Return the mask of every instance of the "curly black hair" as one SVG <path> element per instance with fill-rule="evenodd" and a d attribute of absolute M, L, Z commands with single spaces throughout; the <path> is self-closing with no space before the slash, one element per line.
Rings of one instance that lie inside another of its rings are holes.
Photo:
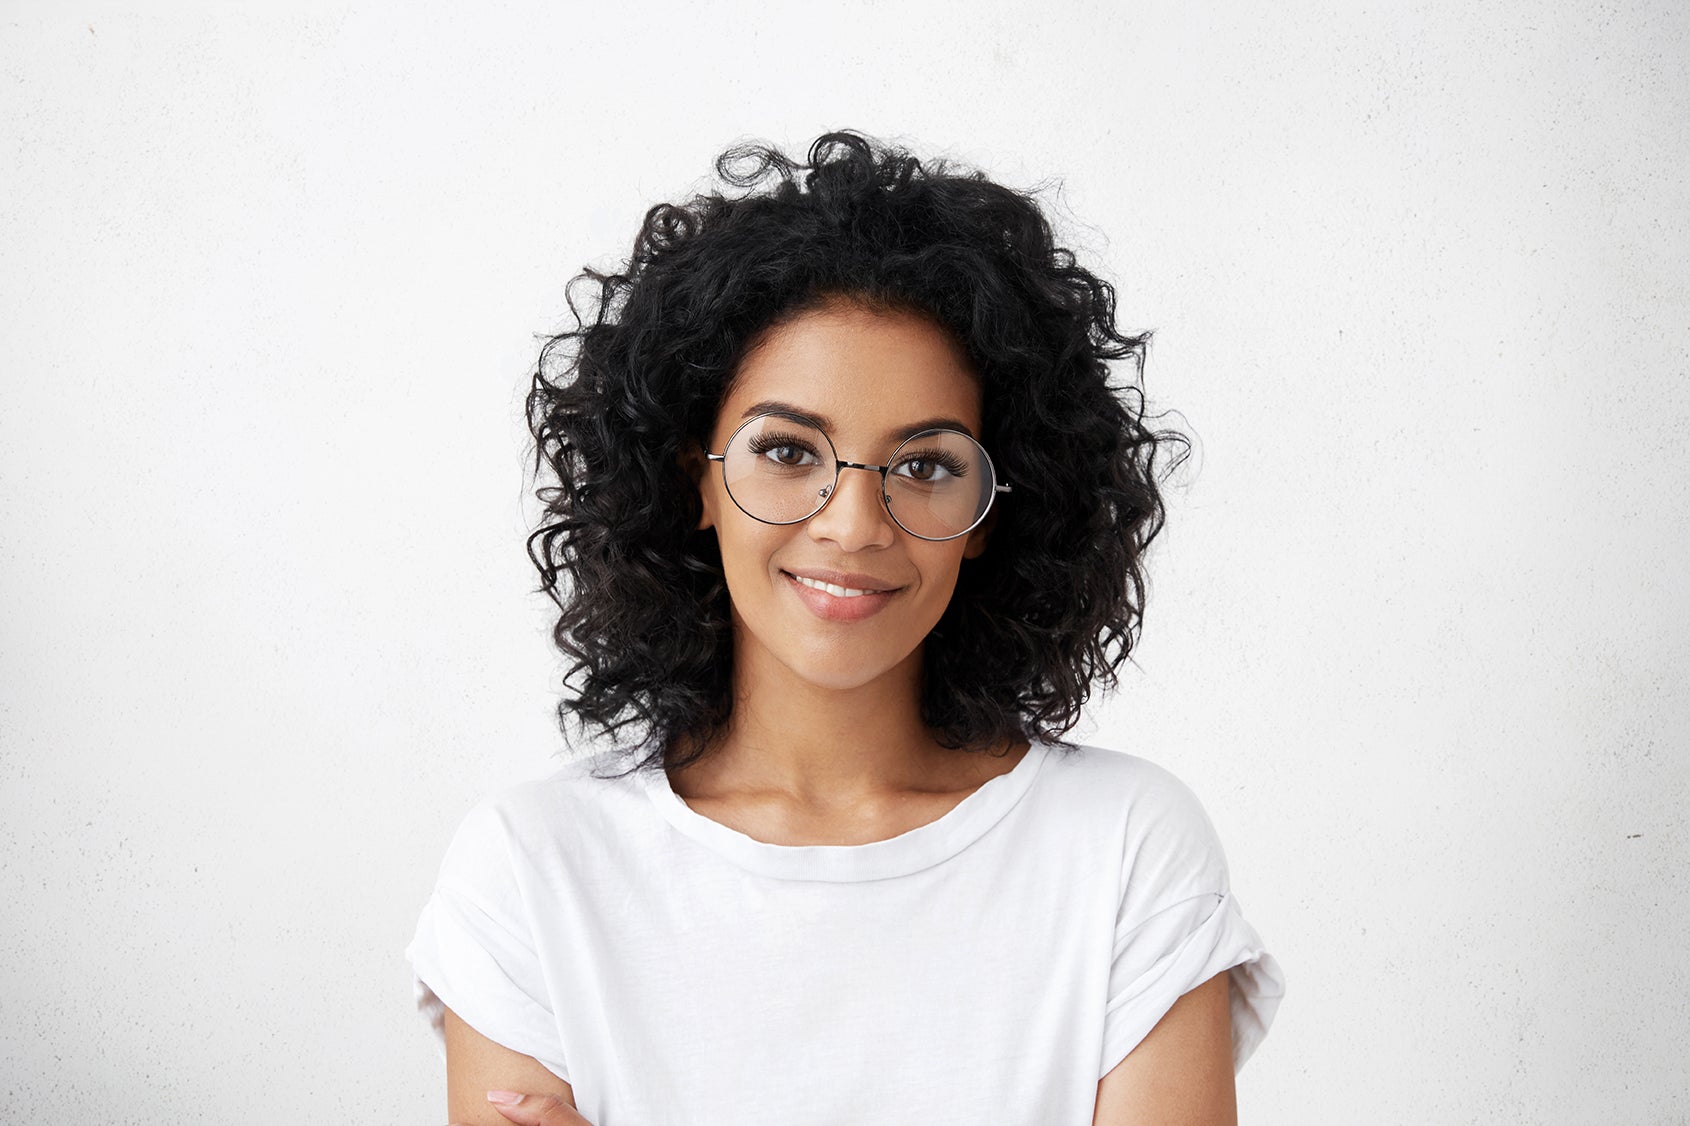
<path fill-rule="evenodd" d="M 715 166 L 734 194 L 712 192 L 650 208 L 620 273 L 586 269 L 565 290 L 575 327 L 545 340 L 526 405 L 536 472 L 558 482 L 535 490 L 545 514 L 526 542 L 542 586 L 560 610 L 552 640 L 571 661 L 557 712 L 567 741 L 570 716 L 611 736 L 633 724 L 638 768 L 683 767 L 719 743 L 731 712 L 732 643 L 728 595 L 714 531 L 697 529 L 701 499 L 677 456 L 689 440 L 706 448 L 719 406 L 740 361 L 769 329 L 841 298 L 872 310 L 917 312 L 944 327 L 962 344 L 982 384 L 983 442 L 1015 491 L 999 502 L 987 552 L 963 565 L 951 602 L 925 641 L 920 713 L 941 746 L 977 750 L 1034 737 L 1060 748 L 1099 677 L 1111 686 L 1139 636 L 1146 591 L 1144 552 L 1165 522 L 1157 470 L 1179 464 L 1190 445 L 1178 431 L 1149 427 L 1141 376 L 1148 338 L 1115 328 L 1115 291 L 1059 245 L 1035 198 L 939 159 L 927 161 L 849 130 L 821 135 L 801 165 L 774 147 L 750 143 L 729 148 Z M 1126 360 L 1126 382 L 1111 384 L 1111 363 Z M 592 291 L 585 316 L 575 297 L 581 284 Z"/>

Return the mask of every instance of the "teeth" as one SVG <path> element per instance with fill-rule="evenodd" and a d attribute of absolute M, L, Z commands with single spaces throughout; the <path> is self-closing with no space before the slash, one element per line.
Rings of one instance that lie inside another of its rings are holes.
<path fill-rule="evenodd" d="M 847 588 L 795 575 L 795 579 L 802 584 L 817 589 L 825 591 L 837 597 L 856 597 L 870 592 L 862 590 Z"/>

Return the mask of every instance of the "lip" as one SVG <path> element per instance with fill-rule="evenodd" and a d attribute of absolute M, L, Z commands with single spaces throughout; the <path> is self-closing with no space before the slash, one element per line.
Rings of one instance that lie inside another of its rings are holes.
<path fill-rule="evenodd" d="M 804 568 L 800 569 L 783 569 L 788 574 L 847 588 L 875 592 L 889 592 L 900 588 L 899 586 L 866 574 L 818 568 Z"/>
<path fill-rule="evenodd" d="M 890 603 L 901 588 L 885 589 L 850 597 L 835 596 L 828 592 L 807 586 L 797 581 L 795 575 L 856 589 L 873 589 L 883 585 L 882 581 L 866 575 L 813 569 L 805 569 L 797 572 L 781 571 L 786 584 L 809 610 L 818 617 L 833 621 L 858 621 L 876 614 Z"/>

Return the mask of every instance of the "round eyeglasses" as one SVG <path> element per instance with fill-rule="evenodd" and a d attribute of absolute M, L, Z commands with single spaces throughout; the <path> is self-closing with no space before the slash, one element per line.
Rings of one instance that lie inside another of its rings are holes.
<path fill-rule="evenodd" d="M 709 460 L 721 462 L 730 499 L 748 516 L 765 523 L 781 525 L 805 521 L 824 508 L 835 491 L 839 473 L 844 467 L 880 473 L 882 502 L 897 525 L 918 538 L 942 542 L 973 530 L 986 516 L 998 492 L 1011 492 L 1011 485 L 996 483 L 994 467 L 985 450 L 970 436 L 955 430 L 933 429 L 913 434 L 899 445 L 884 466 L 841 461 L 825 431 L 784 414 L 765 413 L 749 419 L 732 433 L 722 454 L 706 453 Z"/>

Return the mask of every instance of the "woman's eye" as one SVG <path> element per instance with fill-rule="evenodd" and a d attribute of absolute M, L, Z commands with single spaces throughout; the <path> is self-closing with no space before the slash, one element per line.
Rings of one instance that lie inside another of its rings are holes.
<path fill-rule="evenodd" d="M 781 445 L 773 448 L 770 452 L 774 460 L 783 464 L 795 465 L 801 462 L 805 451 L 796 446 L 788 445 Z"/>
<path fill-rule="evenodd" d="M 945 467 L 934 460 L 926 458 L 911 458 L 902 462 L 898 468 L 899 473 L 919 481 L 929 481 L 938 479 L 949 472 Z"/>

